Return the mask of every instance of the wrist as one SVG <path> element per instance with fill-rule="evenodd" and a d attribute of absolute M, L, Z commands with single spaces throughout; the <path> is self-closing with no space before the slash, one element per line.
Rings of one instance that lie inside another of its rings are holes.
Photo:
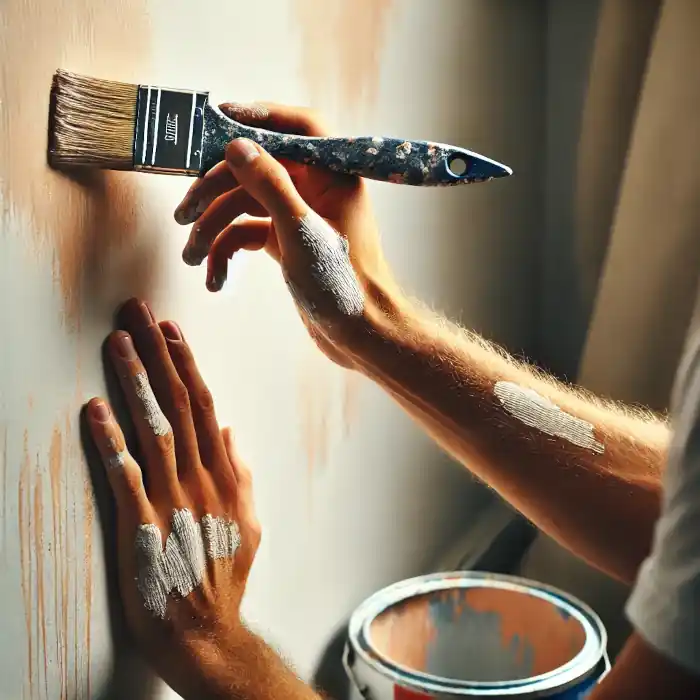
<path fill-rule="evenodd" d="M 186 641 L 185 645 L 187 662 L 181 667 L 184 674 L 181 685 L 171 684 L 178 693 L 187 700 L 232 700 L 240 698 L 239 688 L 242 670 L 248 665 L 248 659 L 255 654 L 249 650 L 255 645 L 254 635 L 241 622 L 195 639 Z"/>
<path fill-rule="evenodd" d="M 365 307 L 358 323 L 354 324 L 344 340 L 343 345 L 353 358 L 359 370 L 369 366 L 376 355 L 399 341 L 406 333 L 411 324 L 411 320 L 415 315 L 414 305 L 403 293 L 398 285 L 387 276 L 372 278 L 366 277 L 362 280 L 365 293 Z"/>

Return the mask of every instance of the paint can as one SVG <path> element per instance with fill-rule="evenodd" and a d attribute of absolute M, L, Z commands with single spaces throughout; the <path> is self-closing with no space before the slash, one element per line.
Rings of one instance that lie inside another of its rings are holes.
<path fill-rule="evenodd" d="M 607 635 L 601 620 L 588 606 L 563 591 L 519 577 L 479 572 L 454 572 L 427 575 L 399 582 L 374 594 L 357 608 L 350 620 L 343 662 L 351 683 L 353 700 L 429 700 L 433 698 L 459 698 L 583 700 L 610 669 L 606 648 Z"/>

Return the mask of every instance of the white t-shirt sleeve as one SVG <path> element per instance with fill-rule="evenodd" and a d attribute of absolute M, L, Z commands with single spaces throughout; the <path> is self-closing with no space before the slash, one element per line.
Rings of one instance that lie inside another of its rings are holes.
<path fill-rule="evenodd" d="M 673 436 L 665 473 L 662 512 L 656 527 L 651 554 L 641 567 L 636 584 L 627 605 L 627 615 L 638 633 L 652 646 L 667 657 L 690 671 L 700 675 L 700 335 L 696 335 L 690 345 L 677 375 L 672 404 L 672 418 Z"/>

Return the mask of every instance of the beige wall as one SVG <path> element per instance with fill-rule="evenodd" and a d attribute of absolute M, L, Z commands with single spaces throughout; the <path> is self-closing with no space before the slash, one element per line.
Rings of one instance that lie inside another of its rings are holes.
<path fill-rule="evenodd" d="M 531 349 L 541 215 L 544 30 L 541 3 L 482 0 L 311 1 L 307 0 L 119 0 L 115 2 L 80 0 L 3 0 L 0 42 L 0 162 L 2 218 L 0 228 L 0 322 L 4 338 L 0 371 L 0 618 L 3 630 L 0 663 L 0 699 L 122 697 L 153 696 L 150 688 L 129 664 L 110 590 L 111 533 L 108 495 L 98 466 L 95 493 L 80 441 L 79 408 L 86 399 L 105 390 L 99 349 L 117 303 L 132 294 L 147 295 L 159 315 L 177 318 L 189 336 L 224 421 L 233 425 L 254 473 L 264 537 L 245 606 L 248 617 L 308 675 L 333 628 L 373 589 L 425 568 L 489 499 L 488 494 L 438 452 L 389 399 L 370 385 L 329 365 L 306 337 L 276 267 L 261 255 L 241 256 L 226 292 L 214 297 L 205 291 L 203 271 L 188 268 L 179 260 L 186 233 L 173 222 L 172 212 L 188 184 L 179 178 L 95 172 L 74 180 L 48 171 L 45 164 L 47 98 L 51 75 L 57 66 L 109 79 L 211 89 L 214 99 L 264 99 L 320 106 L 337 132 L 391 134 L 457 143 L 508 162 L 518 174 L 511 181 L 460 190 L 420 191 L 373 184 L 387 254 L 409 290 L 517 349 Z"/>

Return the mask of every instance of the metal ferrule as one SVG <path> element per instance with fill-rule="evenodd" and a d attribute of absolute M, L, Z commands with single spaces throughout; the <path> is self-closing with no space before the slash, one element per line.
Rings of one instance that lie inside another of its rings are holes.
<path fill-rule="evenodd" d="M 204 116 L 204 109 L 208 102 L 208 93 L 186 90 L 179 90 L 140 85 L 138 90 L 137 111 L 134 139 L 134 169 L 160 173 L 196 176 L 201 172 Z"/>

